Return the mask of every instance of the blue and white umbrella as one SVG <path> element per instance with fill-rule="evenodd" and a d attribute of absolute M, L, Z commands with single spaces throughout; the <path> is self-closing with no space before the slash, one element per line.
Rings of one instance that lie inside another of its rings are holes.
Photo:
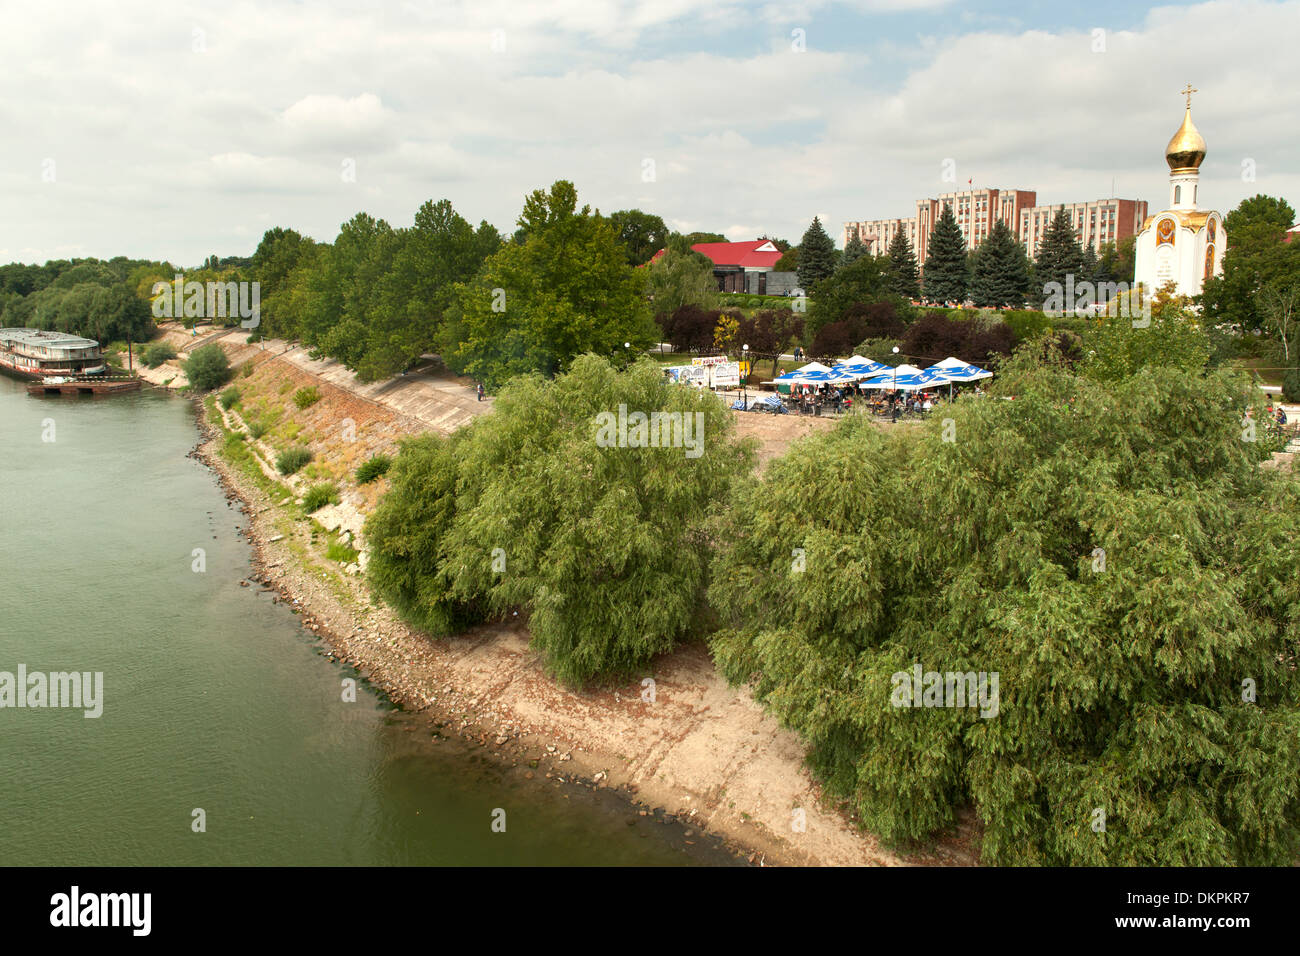
<path fill-rule="evenodd" d="M 992 377 L 993 373 L 974 365 L 962 361 L 953 357 L 949 357 L 931 367 L 928 371 L 937 371 L 944 375 L 953 382 L 968 382 Z"/>

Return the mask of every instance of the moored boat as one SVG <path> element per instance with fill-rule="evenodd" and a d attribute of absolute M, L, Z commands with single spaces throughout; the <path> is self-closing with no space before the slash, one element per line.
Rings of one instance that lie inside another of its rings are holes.
<path fill-rule="evenodd" d="M 108 370 L 98 341 L 60 332 L 23 328 L 0 329 L 0 370 L 27 379 L 43 379 L 48 376 L 76 376 L 102 374 Z"/>

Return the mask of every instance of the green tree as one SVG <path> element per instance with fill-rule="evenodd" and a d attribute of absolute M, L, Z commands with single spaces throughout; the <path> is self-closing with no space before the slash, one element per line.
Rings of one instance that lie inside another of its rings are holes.
<path fill-rule="evenodd" d="M 695 305 L 705 309 L 715 308 L 718 300 L 717 282 L 713 274 L 712 264 L 704 257 L 694 253 L 685 254 L 669 248 L 661 258 L 644 266 L 644 276 L 655 315 L 670 315 L 684 305 Z"/>
<path fill-rule="evenodd" d="M 812 222 L 804 234 L 799 248 L 798 267 L 798 280 L 803 288 L 810 289 L 815 283 L 832 275 L 835 271 L 837 254 L 833 242 L 825 231 L 818 216 Z"/>
<path fill-rule="evenodd" d="M 573 684 L 632 675 L 689 634 L 702 615 L 708 568 L 708 521 L 736 478 L 754 466 L 753 444 L 734 442 L 731 414 L 715 395 L 666 383 L 658 366 L 645 358 L 622 373 L 598 356 L 583 355 L 553 381 L 534 375 L 517 377 L 499 393 L 493 412 L 447 439 L 424 437 L 406 444 L 389 474 L 392 487 L 366 525 L 372 551 L 368 573 L 378 592 L 410 620 L 441 635 L 476 621 L 526 612 L 534 646 L 561 680 Z M 688 415 L 691 442 L 653 441 L 635 414 Z M 616 422 L 632 423 L 622 438 Z"/>
<path fill-rule="evenodd" d="M 945 204 L 943 211 L 931 232 L 924 271 L 924 295 L 928 301 L 940 304 L 951 303 L 960 305 L 967 298 L 968 268 L 965 240 L 957 223 L 950 204 Z"/>
<path fill-rule="evenodd" d="M 1152 299 L 1149 325 L 1121 308 L 1114 308 L 1115 315 L 1102 315 L 1084 335 L 1084 349 L 1087 359 L 1083 367 L 1084 374 L 1105 381 L 1123 380 L 1154 368 L 1173 368 L 1193 377 L 1205 369 L 1211 354 L 1210 340 L 1192 307 L 1190 298 L 1171 295 L 1172 283 Z"/>
<path fill-rule="evenodd" d="M 851 265 L 838 271 L 811 290 L 811 303 L 804 330 L 805 341 L 810 344 L 824 326 L 842 320 L 851 308 L 885 302 L 892 304 L 900 314 L 907 314 L 908 304 L 893 291 L 892 276 L 876 257 L 864 256 Z"/>
<path fill-rule="evenodd" d="M 1015 238 L 1006 222 L 997 219 L 988 237 L 977 249 L 972 258 L 972 271 L 969 295 L 977 307 L 1002 307 L 1023 308 L 1029 281 L 1029 264 L 1022 246 Z"/>
<path fill-rule="evenodd" d="M 896 294 L 907 300 L 918 300 L 921 295 L 917 258 L 910 242 L 900 225 L 890 243 L 887 253 L 893 278 L 893 289 Z"/>
<path fill-rule="evenodd" d="M 1214 323 L 1235 323 L 1245 330 L 1261 329 L 1265 323 L 1261 297 L 1267 287 L 1284 287 L 1300 281 L 1300 243 L 1283 241 L 1286 230 L 1294 220 L 1295 212 L 1284 200 L 1262 195 L 1243 200 L 1225 219 L 1226 246 L 1222 273 L 1205 282 L 1201 299 L 1207 318 Z"/>
<path fill-rule="evenodd" d="M 843 268 L 853 263 L 866 254 L 866 248 L 859 237 L 858 232 L 854 230 L 840 255 L 837 268 Z"/>
<path fill-rule="evenodd" d="M 225 352 L 217 343 L 211 343 L 195 349 L 183 363 L 183 369 L 191 386 L 200 391 L 209 391 L 225 385 L 232 376 L 230 364 Z"/>
<path fill-rule="evenodd" d="M 588 351 L 607 356 L 625 351 L 624 342 L 636 353 L 659 341 L 644 295 L 644 277 L 629 265 L 609 223 L 585 206 L 578 210 L 576 190 L 570 182 L 558 181 L 549 191 L 538 190 L 527 197 L 519 222 L 527 240 L 502 247 L 472 281 L 456 285 L 455 300 L 443 338 L 443 356 L 452 371 L 474 377 L 493 388 L 513 376 L 536 371 L 548 376 L 558 374 L 578 355 Z"/>
<path fill-rule="evenodd" d="M 1300 484 L 1260 470 L 1240 427 L 1243 379 L 1233 372 L 1190 376 L 1175 367 L 1104 383 L 1026 357 L 1001 373 L 993 392 L 1016 400 L 959 403 L 912 435 L 880 429 L 859 418 L 803 440 L 798 454 L 772 460 L 762 477 L 743 483 L 718 533 L 709 599 L 722 624 L 712 644 L 719 667 L 807 741 L 809 764 L 829 795 L 847 800 L 867 828 L 894 844 L 928 839 L 956 825 L 968 805 L 982 825 L 982 859 L 996 865 L 1289 865 L 1295 858 L 1300 830 L 1300 689 L 1293 608 L 1300 594 Z M 1241 674 L 1251 677 L 1246 704 Z"/>
<path fill-rule="evenodd" d="M 628 264 L 635 266 L 641 265 L 649 261 L 654 254 L 666 246 L 669 231 L 661 217 L 635 209 L 617 211 L 609 216 L 609 220 L 619 241 L 625 249 Z"/>
<path fill-rule="evenodd" d="M 1051 296 L 1050 287 L 1055 286 L 1065 290 L 1072 275 L 1074 286 L 1090 278 L 1084 274 L 1084 256 L 1069 214 L 1063 208 L 1055 214 L 1043 236 L 1035 262 L 1034 281 L 1042 291 L 1042 298 L 1037 298 L 1037 289 L 1031 298 L 1035 307 L 1042 307 L 1042 302 Z"/>

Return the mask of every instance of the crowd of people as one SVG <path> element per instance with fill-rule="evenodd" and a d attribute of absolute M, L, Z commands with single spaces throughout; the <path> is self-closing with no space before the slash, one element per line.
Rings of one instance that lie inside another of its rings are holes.
<path fill-rule="evenodd" d="M 844 386 L 822 386 L 800 385 L 792 386 L 789 402 L 801 414 L 819 416 L 825 414 L 843 414 L 855 410 L 897 419 L 901 417 L 925 417 L 941 403 L 957 400 L 961 393 L 954 393 L 951 400 L 946 392 L 933 391 L 864 389 L 860 384 Z M 970 394 L 974 397 L 983 397 L 984 390 L 978 384 Z"/>

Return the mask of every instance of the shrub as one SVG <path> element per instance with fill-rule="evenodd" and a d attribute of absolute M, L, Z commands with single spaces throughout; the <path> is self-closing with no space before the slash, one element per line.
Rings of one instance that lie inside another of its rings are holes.
<path fill-rule="evenodd" d="M 389 477 L 393 486 L 367 522 L 366 535 L 372 549 L 368 573 L 376 591 L 416 625 L 445 634 L 489 617 L 527 611 L 534 644 L 558 678 L 573 684 L 640 673 L 653 657 L 670 649 L 701 621 L 711 539 L 706 524 L 720 496 L 725 496 L 733 480 L 754 467 L 753 443 L 732 441 L 733 416 L 718 396 L 666 382 L 657 364 L 644 358 L 622 373 L 604 359 L 590 354 L 576 358 L 569 372 L 547 382 L 537 375 L 515 378 L 500 393 L 493 412 L 445 439 L 426 434 L 405 443 Z M 610 434 L 620 405 L 645 413 L 677 412 L 705 441 L 689 449 L 677 434 L 677 447 L 643 447 Z"/>
<path fill-rule="evenodd" d="M 1288 370 L 1284 375 L 1282 381 L 1282 395 L 1289 402 L 1300 402 L 1300 369 L 1293 368 Z"/>
<path fill-rule="evenodd" d="M 276 468 L 283 475 L 293 475 L 312 460 L 311 450 L 303 446 L 294 446 L 280 452 L 276 459 Z"/>
<path fill-rule="evenodd" d="M 319 390 L 316 386 L 308 386 L 297 389 L 294 394 L 293 399 L 296 406 L 300 409 L 305 409 L 316 403 L 321 397 Z"/>
<path fill-rule="evenodd" d="M 361 464 L 356 471 L 356 479 L 359 485 L 368 483 L 387 473 L 393 461 L 390 455 L 377 454 Z"/>
<path fill-rule="evenodd" d="M 241 366 L 240 373 L 242 377 L 248 377 L 252 375 L 254 371 L 254 365 L 251 361 L 247 361 Z"/>
<path fill-rule="evenodd" d="M 268 430 L 266 425 L 259 421 L 249 422 L 248 431 L 251 437 L 256 440 L 262 438 Z"/>
<path fill-rule="evenodd" d="M 311 486 L 304 496 L 303 508 L 305 513 L 309 514 L 316 511 L 325 505 L 336 500 L 338 491 L 337 486 L 329 482 L 323 482 Z"/>
<path fill-rule="evenodd" d="M 225 385 L 231 378 L 231 368 L 225 352 L 215 342 L 195 349 L 184 363 L 184 370 L 191 386 L 200 391 L 209 391 Z"/>
<path fill-rule="evenodd" d="M 240 401 L 240 392 L 235 386 L 231 385 L 224 389 L 219 396 L 218 401 L 222 409 L 227 410 Z"/>
<path fill-rule="evenodd" d="M 158 341 L 149 344 L 144 350 L 142 360 L 147 367 L 155 368 L 167 361 L 176 358 L 177 353 L 174 347 L 167 341 Z"/>
<path fill-rule="evenodd" d="M 1244 375 L 1151 365 L 1124 379 L 1089 379 L 1026 353 L 1007 362 L 992 388 L 1015 401 L 964 401 L 947 410 L 959 440 L 945 441 L 945 424 L 934 418 L 912 434 L 885 431 L 854 418 L 802 440 L 797 453 L 774 459 L 760 479 L 748 480 L 714 535 L 719 544 L 708 595 L 722 625 L 712 641 L 716 661 L 730 681 L 752 684 L 756 697 L 809 744 L 809 763 L 829 794 L 849 799 L 866 827 L 894 843 L 928 839 L 956 825 L 968 805 L 983 824 L 983 862 L 1000 865 L 1287 865 L 1294 862 L 1300 827 L 1300 675 L 1294 667 L 1300 556 L 1300 487 L 1287 476 L 1259 470 L 1240 426 Z M 961 703 L 947 673 L 984 675 L 989 707 Z M 1090 826 L 1097 806 L 1107 811 L 1104 834 Z M 801 573 L 791 574 L 791 549 L 802 549 Z M 1243 674 L 1258 696 L 1243 704 Z M 922 697 L 913 694 L 916 669 L 922 671 Z"/>

